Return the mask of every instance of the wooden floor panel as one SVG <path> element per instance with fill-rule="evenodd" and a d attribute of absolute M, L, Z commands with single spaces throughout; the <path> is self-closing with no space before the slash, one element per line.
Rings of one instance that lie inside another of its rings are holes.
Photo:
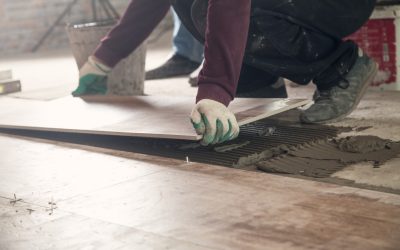
<path fill-rule="evenodd" d="M 83 147 L 79 149 L 67 144 L 54 145 L 47 143 L 0 136 L 0 146 L 5 157 L 0 158 L 0 246 L 6 246 L 10 249 L 26 249 L 36 245 L 43 249 L 154 249 L 252 249 L 398 249 L 400 242 L 400 196 L 309 181 L 207 165 L 187 163 L 168 159 L 123 152 Z M 58 208 L 49 216 L 47 201 L 50 196 Z M 10 205 L 14 193 L 23 200 Z M 27 209 L 36 210 L 30 215 Z"/>
<path fill-rule="evenodd" d="M 69 97 L 54 101 L 46 102 L 35 102 L 17 109 L 11 109 L 7 112 L 0 112 L 0 127 L 7 128 L 16 128 L 51 131 L 128 136 L 196 140 L 201 139 L 195 132 L 189 120 L 189 116 L 194 103 L 193 98 L 187 97 L 148 96 L 140 97 L 115 97 L 106 96 L 102 97 L 87 97 L 83 99 Z M 308 100 L 272 99 L 237 99 L 229 106 L 236 115 L 239 125 L 247 124 L 306 104 Z"/>
<path fill-rule="evenodd" d="M 169 249 L 186 250 L 190 249 L 199 250 L 212 250 L 211 248 L 159 235 L 128 227 L 69 213 L 58 211 L 50 216 L 49 212 L 46 208 L 23 204 L 19 204 L 12 206 L 5 200 L 0 198 L 0 249 L 5 250 L 25 250 L 29 249 L 52 250 L 65 250 L 88 249 L 105 250 L 116 249 L 121 250 L 144 249 Z"/>
<path fill-rule="evenodd" d="M 327 244 L 336 249 L 344 249 L 344 247 L 357 245 L 361 249 L 374 249 L 394 246 L 400 244 L 400 239 L 395 238 L 400 235 L 400 217 L 394 218 L 400 213 L 400 209 L 356 194 L 355 190 L 342 190 L 341 194 L 329 193 L 330 190 L 337 191 L 337 186 L 321 185 L 285 178 L 255 177 L 237 172 L 236 176 L 222 178 L 211 171 L 207 174 L 184 171 L 176 171 L 160 172 L 120 184 L 60 203 L 65 209 L 74 213 L 179 239 L 220 249 L 262 249 L 262 246 L 268 245 L 275 249 L 293 247 L 312 248 Z M 193 165 L 189 167 L 193 169 L 200 166 Z M 130 190 L 130 195 L 126 194 L 124 190 Z M 385 237 L 392 235 L 392 240 Z"/>
<path fill-rule="evenodd" d="M 26 201 L 40 205 L 46 205 L 52 198 L 58 201 L 66 199 L 98 189 L 143 176 L 162 170 L 158 165 L 171 166 L 177 164 L 166 159 L 162 162 L 154 161 L 150 162 L 131 160 L 113 156 L 68 148 L 60 150 L 60 147 L 50 144 L 28 141 L 21 143 L 21 141 L 3 137 L 0 141 L 1 154 L 0 161 L 0 196 L 11 197 L 15 194 Z"/>

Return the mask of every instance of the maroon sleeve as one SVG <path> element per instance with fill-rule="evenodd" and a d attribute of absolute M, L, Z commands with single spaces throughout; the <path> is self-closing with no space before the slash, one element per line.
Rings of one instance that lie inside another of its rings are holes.
<path fill-rule="evenodd" d="M 126 57 L 136 49 L 150 34 L 159 22 L 164 18 L 170 7 L 170 0 L 132 0 L 118 24 L 102 39 L 101 43 L 97 48 L 94 54 L 96 57 L 109 66 L 113 67 L 121 60 Z"/>
<path fill-rule="evenodd" d="M 222 103 L 228 106 L 235 96 L 248 35 L 250 16 L 251 0 L 209 0 L 205 50 L 205 62 L 202 70 L 200 73 L 198 82 L 199 86 L 197 97 L 197 102 L 203 99 L 211 99 Z"/>

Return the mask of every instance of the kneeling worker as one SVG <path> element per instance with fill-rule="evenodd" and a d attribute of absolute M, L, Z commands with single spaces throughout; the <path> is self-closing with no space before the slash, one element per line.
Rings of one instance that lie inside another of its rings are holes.
<path fill-rule="evenodd" d="M 239 128 L 234 114 L 229 110 L 228 106 L 235 96 L 260 97 L 258 93 L 267 93 L 266 88 L 276 85 L 280 76 L 300 84 L 306 84 L 313 80 L 317 87 L 312 106 L 301 113 L 300 120 L 305 123 L 323 123 L 337 121 L 351 113 L 356 107 L 377 71 L 377 64 L 360 50 L 353 41 L 344 41 L 343 38 L 358 30 L 368 19 L 374 8 L 375 0 L 289 0 L 173 0 L 173 7 L 189 31 L 205 44 L 205 62 L 198 79 L 198 91 L 195 105 L 191 114 L 192 123 L 197 133 L 203 135 L 202 144 L 206 145 L 220 143 L 236 138 L 239 133 Z M 138 47 L 146 38 L 167 13 L 171 5 L 170 0 L 132 0 L 120 21 L 101 42 L 97 49 L 80 70 L 80 78 L 79 87 L 73 93 L 74 97 L 99 92 L 100 84 L 115 65 Z"/>

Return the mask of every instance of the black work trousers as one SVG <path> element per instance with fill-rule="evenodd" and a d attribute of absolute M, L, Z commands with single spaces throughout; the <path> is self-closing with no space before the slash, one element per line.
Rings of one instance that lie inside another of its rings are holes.
<path fill-rule="evenodd" d="M 358 46 L 352 41 L 344 41 L 344 38 L 358 30 L 369 18 L 374 8 L 376 0 L 252 0 L 251 18 L 247 46 L 242 73 L 249 72 L 266 80 L 249 81 L 249 77 L 244 75 L 239 82 L 239 89 L 247 88 L 257 89 L 262 84 L 274 83 L 278 77 L 283 77 L 299 84 L 306 84 L 313 80 L 319 89 L 329 88 L 337 84 L 347 74 L 354 64 L 358 54 Z M 200 41 L 204 41 L 208 0 L 172 0 L 172 4 L 186 27 Z M 253 73 L 258 70 L 258 74 Z"/>

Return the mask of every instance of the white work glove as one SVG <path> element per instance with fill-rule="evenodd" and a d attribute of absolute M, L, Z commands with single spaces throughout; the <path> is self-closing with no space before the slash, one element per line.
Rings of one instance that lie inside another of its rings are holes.
<path fill-rule="evenodd" d="M 76 90 L 72 94 L 73 96 L 94 95 L 103 95 L 107 93 L 107 88 L 106 79 L 111 70 L 111 68 L 103 64 L 93 56 L 90 56 L 87 61 L 82 67 L 79 72 L 79 85 Z"/>
<path fill-rule="evenodd" d="M 193 109 L 191 115 L 191 121 L 198 135 L 203 135 L 203 140 L 202 138 L 201 144 L 205 146 L 212 144 L 220 143 L 234 139 L 238 136 L 240 131 L 239 126 L 235 117 L 233 113 L 224 105 L 218 102 L 212 100 L 206 99 L 199 101 Z"/>

